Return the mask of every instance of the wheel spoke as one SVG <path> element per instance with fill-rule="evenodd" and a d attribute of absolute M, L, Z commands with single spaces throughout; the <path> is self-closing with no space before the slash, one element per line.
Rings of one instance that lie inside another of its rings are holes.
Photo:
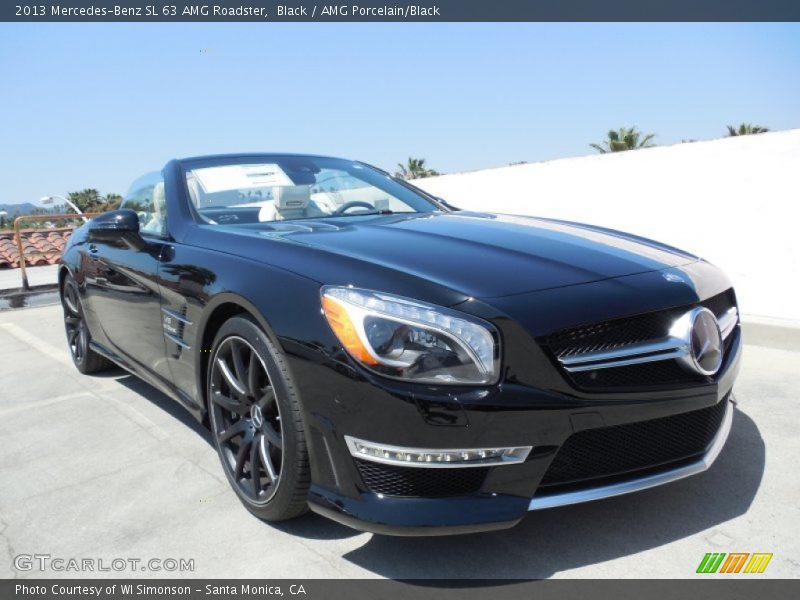
<path fill-rule="evenodd" d="M 231 343 L 231 355 L 233 362 L 235 373 L 235 377 L 239 386 L 237 389 L 241 394 L 248 394 L 243 382 L 247 382 L 247 372 L 243 362 L 242 351 L 242 345 Z"/>
<path fill-rule="evenodd" d="M 77 296 L 73 285 L 68 284 L 64 296 L 64 301 L 67 309 L 73 316 L 77 316 L 79 314 L 77 300 Z"/>
<path fill-rule="evenodd" d="M 226 429 L 218 435 L 219 442 L 223 443 L 230 440 L 235 436 L 243 434 L 247 429 L 247 421 L 243 420 L 240 420 L 235 423 L 231 425 Z"/>
<path fill-rule="evenodd" d="M 272 459 L 269 452 L 265 436 L 262 436 L 259 441 L 259 450 L 262 463 L 272 483 L 278 480 L 278 476 L 272 463 Z"/>
<path fill-rule="evenodd" d="M 248 409 L 245 404 L 235 399 L 223 395 L 220 391 L 217 390 L 212 393 L 212 398 L 214 402 L 225 409 L 240 415 L 243 416 L 248 413 Z"/>
<path fill-rule="evenodd" d="M 246 395 L 247 391 L 238 379 L 230 370 L 223 358 L 219 357 L 217 359 L 217 366 L 231 389 L 241 395 Z"/>
<path fill-rule="evenodd" d="M 80 355 L 82 357 L 86 346 L 86 332 L 85 328 L 82 323 L 78 328 L 79 334 L 78 336 L 76 348 Z"/>
<path fill-rule="evenodd" d="M 252 437 L 246 434 L 242 439 L 236 457 L 234 467 L 234 476 L 237 481 L 242 478 L 245 465 L 246 466 L 248 450 L 252 441 Z"/>
<path fill-rule="evenodd" d="M 263 426 L 263 432 L 269 444 L 270 445 L 282 451 L 283 447 L 282 437 L 280 432 L 276 431 L 269 422 L 265 422 Z"/>
<path fill-rule="evenodd" d="M 248 388 L 249 394 L 255 398 L 258 397 L 259 392 L 258 388 L 259 360 L 255 351 L 251 351 L 247 374 Z"/>
<path fill-rule="evenodd" d="M 74 359 L 79 362 L 83 360 L 88 344 L 88 333 L 81 317 L 77 289 L 72 282 L 67 282 L 64 291 L 62 301 L 64 309 L 64 319 L 68 345 Z"/>
<path fill-rule="evenodd" d="M 260 490 L 260 483 L 259 464 L 260 460 L 259 443 L 251 443 L 250 467 L 252 491 L 255 498 L 258 498 Z"/>
<path fill-rule="evenodd" d="M 275 394 L 273 388 L 270 386 L 264 390 L 263 395 L 258 399 L 257 404 L 263 409 L 275 402 Z"/>

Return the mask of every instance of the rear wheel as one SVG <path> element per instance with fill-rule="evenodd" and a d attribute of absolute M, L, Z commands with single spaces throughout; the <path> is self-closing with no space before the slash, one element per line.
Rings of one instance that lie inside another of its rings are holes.
<path fill-rule="evenodd" d="M 298 398 L 283 355 L 254 321 L 247 317 L 233 317 L 222 326 L 215 339 L 208 369 L 207 393 L 210 424 L 219 456 L 229 482 L 240 499 L 250 512 L 262 519 L 276 521 L 295 517 L 307 510 L 307 495 L 310 477 L 302 417 Z"/>
<path fill-rule="evenodd" d="M 86 324 L 80 298 L 78 286 L 72 277 L 68 275 L 65 280 L 62 290 L 62 306 L 64 313 L 64 320 L 68 346 L 73 362 L 81 373 L 88 374 L 105 370 L 114 367 L 113 363 L 101 355 L 92 350 L 90 346 L 91 337 Z"/>

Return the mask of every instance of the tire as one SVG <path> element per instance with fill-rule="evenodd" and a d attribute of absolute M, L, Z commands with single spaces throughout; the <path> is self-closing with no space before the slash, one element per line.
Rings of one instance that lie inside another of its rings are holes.
<path fill-rule="evenodd" d="M 71 276 L 67 275 L 62 287 L 61 300 L 64 313 L 64 321 L 69 351 L 74 364 L 81 373 L 88 374 L 104 371 L 115 367 L 113 363 L 90 348 L 91 336 L 86 323 L 81 303 L 78 285 Z"/>
<path fill-rule="evenodd" d="M 268 521 L 280 521 L 298 516 L 307 511 L 307 498 L 310 481 L 310 472 L 304 427 L 299 398 L 284 356 L 250 316 L 236 316 L 225 322 L 214 338 L 206 382 L 209 422 L 217 451 L 228 481 L 245 507 L 255 516 Z"/>

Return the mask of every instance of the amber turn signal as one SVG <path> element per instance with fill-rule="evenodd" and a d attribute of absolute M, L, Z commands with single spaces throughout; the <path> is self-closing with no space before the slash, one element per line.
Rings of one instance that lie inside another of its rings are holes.
<path fill-rule="evenodd" d="M 374 366 L 380 364 L 366 348 L 356 330 L 354 325 L 351 320 L 349 315 L 342 305 L 335 299 L 326 295 L 322 295 L 322 301 L 323 313 L 335 334 L 346 350 L 355 358 L 365 364 Z"/>

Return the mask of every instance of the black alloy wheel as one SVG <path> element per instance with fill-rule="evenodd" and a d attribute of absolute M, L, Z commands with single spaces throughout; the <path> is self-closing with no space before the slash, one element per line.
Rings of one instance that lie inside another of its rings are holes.
<path fill-rule="evenodd" d="M 87 374 L 108 369 L 113 366 L 111 362 L 91 349 L 90 345 L 91 337 L 83 313 L 78 285 L 71 276 L 67 276 L 62 287 L 62 306 L 64 313 L 64 321 L 68 346 L 73 362 L 81 373 Z"/>
<path fill-rule="evenodd" d="M 208 367 L 208 399 L 209 419 L 219 456 L 228 479 L 240 499 L 251 512 L 264 519 L 281 520 L 305 512 L 308 483 L 308 463 L 299 408 L 283 358 L 256 323 L 246 317 L 234 317 L 223 325 L 218 334 Z"/>
<path fill-rule="evenodd" d="M 211 367 L 211 407 L 214 425 L 214 432 L 226 467 L 231 473 L 241 493 L 254 503 L 266 503 L 271 497 L 277 488 L 282 468 L 283 448 L 283 437 L 281 429 L 281 417 L 274 390 L 265 366 L 255 350 L 245 339 L 237 336 L 230 336 L 221 342 L 215 353 Z"/>

